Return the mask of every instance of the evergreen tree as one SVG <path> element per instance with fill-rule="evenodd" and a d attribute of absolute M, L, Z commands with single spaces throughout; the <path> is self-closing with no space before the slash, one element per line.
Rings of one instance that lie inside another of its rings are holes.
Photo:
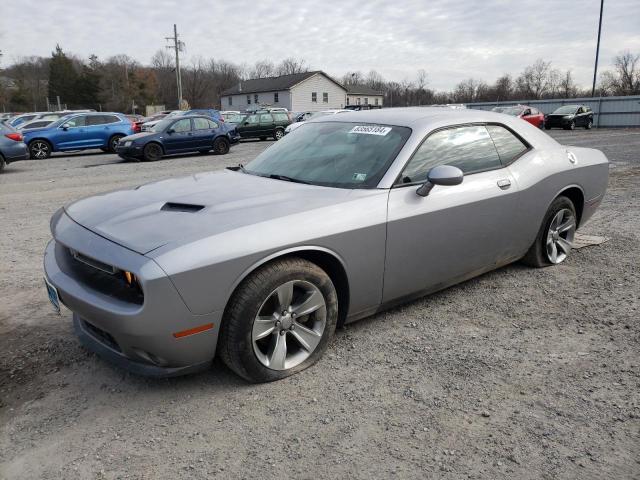
<path fill-rule="evenodd" d="M 75 70 L 71 59 L 66 56 L 59 45 L 56 45 L 56 49 L 52 54 L 49 66 L 49 81 L 48 90 L 50 102 L 55 103 L 58 95 L 62 103 L 66 103 L 70 106 L 77 103 L 76 87 L 77 85 L 78 75 Z"/>

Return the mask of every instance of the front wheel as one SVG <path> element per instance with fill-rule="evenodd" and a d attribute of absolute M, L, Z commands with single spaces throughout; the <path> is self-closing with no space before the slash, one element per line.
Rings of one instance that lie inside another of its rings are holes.
<path fill-rule="evenodd" d="M 534 267 L 542 267 L 562 263 L 567 257 L 571 250 L 577 226 L 575 207 L 570 199 L 560 195 L 553 201 L 544 218 L 536 239 L 523 259 L 524 263 Z"/>
<path fill-rule="evenodd" d="M 569 125 L 565 128 L 569 130 L 574 130 L 575 128 L 575 121 L 571 121 Z"/>
<path fill-rule="evenodd" d="M 51 145 L 47 141 L 43 140 L 33 140 L 29 145 L 30 158 L 39 160 L 49 158 L 52 150 Z"/>
<path fill-rule="evenodd" d="M 265 382 L 277 380 L 294 374 L 314 364 L 324 353 L 335 330 L 338 313 L 337 295 L 333 283 L 323 269 L 308 261 L 296 257 L 271 262 L 250 275 L 238 288 L 231 299 L 224 318 L 217 349 L 225 364 L 236 373 L 251 382 Z"/>
<path fill-rule="evenodd" d="M 156 161 L 162 159 L 163 152 L 162 147 L 158 144 L 154 142 L 146 144 L 143 150 L 143 157 L 145 161 Z"/>
<path fill-rule="evenodd" d="M 108 151 L 111 153 L 116 153 L 116 148 L 119 142 L 123 137 L 124 139 L 124 135 L 114 135 L 110 138 L 108 146 Z"/>
<path fill-rule="evenodd" d="M 284 134 L 284 130 L 282 129 L 276 129 L 274 134 L 274 138 L 277 142 L 278 141 L 283 138 Z"/>
<path fill-rule="evenodd" d="M 230 149 L 230 145 L 229 141 L 225 138 L 221 137 L 219 137 L 214 141 L 213 148 L 214 152 L 219 155 L 223 155 L 228 153 Z"/>

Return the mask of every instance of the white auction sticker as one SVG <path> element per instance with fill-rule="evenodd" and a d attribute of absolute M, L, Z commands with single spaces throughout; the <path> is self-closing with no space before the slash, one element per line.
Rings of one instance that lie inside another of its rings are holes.
<path fill-rule="evenodd" d="M 392 129 L 391 127 L 375 126 L 355 126 L 347 133 L 354 133 L 363 134 L 384 136 L 388 134 Z"/>

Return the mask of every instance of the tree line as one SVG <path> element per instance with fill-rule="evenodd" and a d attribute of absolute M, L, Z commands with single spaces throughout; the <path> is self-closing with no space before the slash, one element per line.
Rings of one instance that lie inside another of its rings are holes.
<path fill-rule="evenodd" d="M 87 60 L 65 52 L 57 45 L 50 57 L 33 56 L 22 58 L 0 71 L 0 107 L 5 111 L 41 111 L 57 107 L 57 98 L 65 108 L 92 108 L 99 110 L 144 113 L 145 105 L 165 105 L 168 109 L 177 108 L 176 74 L 174 57 L 165 50 L 160 50 L 153 56 L 149 65 L 144 65 L 124 54 L 113 56 L 103 60 L 92 54 Z M 562 71 L 553 67 L 551 62 L 539 59 L 516 76 L 506 73 L 490 84 L 474 77 L 461 81 L 450 91 L 437 91 L 429 87 L 428 73 L 425 69 L 418 70 L 413 80 L 389 81 L 373 69 L 366 74 L 359 71 L 347 71 L 339 80 L 345 86 L 364 85 L 384 93 L 386 106 L 405 106 L 486 101 L 505 101 L 522 99 L 567 98 L 592 95 L 590 89 L 582 88 L 575 83 L 571 70 Z M 192 108 L 219 107 L 221 92 L 247 79 L 282 75 L 310 71 L 310 65 L 303 59 L 287 58 L 277 63 L 269 60 L 261 60 L 252 65 L 238 64 L 224 60 L 195 57 L 185 65 L 181 65 L 183 96 Z M 640 54 L 624 52 L 614 58 L 611 67 L 601 73 L 596 94 L 604 96 L 640 94 Z"/>

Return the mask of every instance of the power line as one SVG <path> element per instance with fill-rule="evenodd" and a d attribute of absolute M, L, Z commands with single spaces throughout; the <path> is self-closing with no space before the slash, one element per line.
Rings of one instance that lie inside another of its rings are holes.
<path fill-rule="evenodd" d="M 178 36 L 176 23 L 174 26 L 174 37 L 165 37 L 165 39 L 169 41 L 173 41 L 173 45 L 167 45 L 166 48 L 168 49 L 172 49 L 175 51 L 176 61 L 176 79 L 177 83 L 178 105 L 178 109 L 182 109 L 182 92 L 181 73 L 180 66 L 179 53 L 184 50 L 185 43 L 180 41 Z"/>

